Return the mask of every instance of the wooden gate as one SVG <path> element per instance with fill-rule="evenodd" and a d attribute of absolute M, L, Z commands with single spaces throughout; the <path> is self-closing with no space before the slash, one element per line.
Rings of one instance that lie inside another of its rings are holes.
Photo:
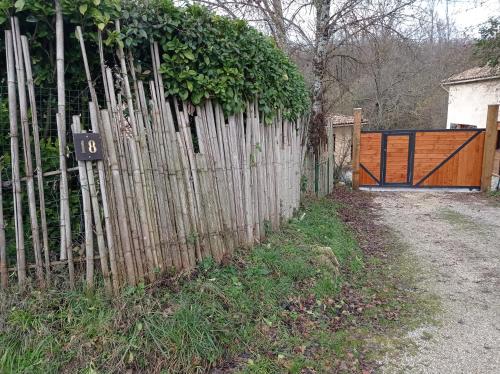
<path fill-rule="evenodd" d="M 401 130 L 365 131 L 361 133 L 360 148 L 360 186 L 370 186 L 425 187 L 443 187 L 476 189 L 481 187 L 481 175 L 483 158 L 484 136 L 484 129 L 462 129 L 460 130 Z"/>

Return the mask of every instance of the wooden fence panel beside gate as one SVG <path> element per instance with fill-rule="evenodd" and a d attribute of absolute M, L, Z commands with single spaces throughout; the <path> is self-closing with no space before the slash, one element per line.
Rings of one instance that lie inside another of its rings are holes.
<path fill-rule="evenodd" d="M 468 129 L 466 130 L 400 130 L 368 131 L 361 133 L 360 172 L 360 186 L 377 186 L 424 187 L 481 188 L 481 168 L 483 161 L 484 129 Z"/>

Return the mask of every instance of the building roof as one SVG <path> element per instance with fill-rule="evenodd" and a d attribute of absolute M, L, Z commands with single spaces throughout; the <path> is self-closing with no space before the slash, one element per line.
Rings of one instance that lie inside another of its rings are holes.
<path fill-rule="evenodd" d="M 353 126 L 354 124 L 354 116 L 350 115 L 336 114 L 331 114 L 326 116 L 327 123 L 335 127 L 348 126 Z M 362 123 L 366 123 L 366 120 L 362 119 Z"/>
<path fill-rule="evenodd" d="M 500 65 L 495 67 L 489 66 L 478 67 L 474 67 L 465 71 L 453 75 L 447 79 L 441 82 L 446 85 L 450 85 L 470 82 L 495 79 L 500 79 Z"/>

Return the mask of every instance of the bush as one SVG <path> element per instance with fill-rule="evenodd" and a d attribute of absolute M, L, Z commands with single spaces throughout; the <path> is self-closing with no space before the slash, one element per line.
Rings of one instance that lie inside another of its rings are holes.
<path fill-rule="evenodd" d="M 135 58 L 139 77 L 146 80 L 151 78 L 150 41 L 158 41 L 162 60 L 160 70 L 163 75 L 167 93 L 196 105 L 209 98 L 218 100 L 227 114 L 233 114 L 242 110 L 247 102 L 257 98 L 266 120 L 270 120 L 277 111 L 281 111 L 285 117 L 293 120 L 308 111 L 309 100 L 305 83 L 296 66 L 274 44 L 272 40 L 251 27 L 244 21 L 231 19 L 213 14 L 205 8 L 198 6 L 176 7 L 171 0 L 154 0 L 147 2 L 135 0 L 62 0 L 65 26 L 66 49 L 65 53 L 67 86 L 72 89 L 84 89 L 86 84 L 79 46 L 75 39 L 74 31 L 76 26 L 81 24 L 89 51 L 95 51 L 92 45 L 97 39 L 97 30 L 103 30 L 108 54 L 118 44 L 130 49 Z M 37 85 L 54 85 L 55 47 L 53 24 L 54 12 L 52 3 L 44 0 L 19 0 L 15 2 L 0 0 L 0 26 L 9 27 L 8 14 L 16 14 L 20 19 L 22 32 L 29 36 L 34 62 L 34 72 Z M 94 77 L 101 75 L 97 53 L 90 53 L 91 65 Z M 114 22 L 117 18 L 121 20 L 121 34 L 115 30 Z M 112 53 L 105 57 L 109 63 L 116 59 Z M 0 67 L 6 63 L 1 60 Z M 0 49 L 4 48 L 2 40 Z"/>

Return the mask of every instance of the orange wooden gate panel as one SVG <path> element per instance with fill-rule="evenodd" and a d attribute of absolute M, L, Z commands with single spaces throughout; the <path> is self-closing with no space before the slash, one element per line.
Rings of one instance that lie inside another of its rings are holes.
<path fill-rule="evenodd" d="M 394 130 L 392 131 L 370 131 L 361 133 L 360 162 L 360 185 L 365 186 L 395 186 L 418 187 L 457 187 L 480 188 L 484 138 L 484 130 Z"/>
<path fill-rule="evenodd" d="M 407 135 L 393 135 L 387 137 L 386 145 L 385 172 L 385 181 L 389 184 L 394 184 L 407 183 L 408 174 L 410 143 L 410 137 Z"/>
<path fill-rule="evenodd" d="M 382 134 L 373 132 L 374 133 L 362 133 L 360 140 L 360 185 L 371 186 L 379 185 L 380 177 L 381 149 Z"/>

